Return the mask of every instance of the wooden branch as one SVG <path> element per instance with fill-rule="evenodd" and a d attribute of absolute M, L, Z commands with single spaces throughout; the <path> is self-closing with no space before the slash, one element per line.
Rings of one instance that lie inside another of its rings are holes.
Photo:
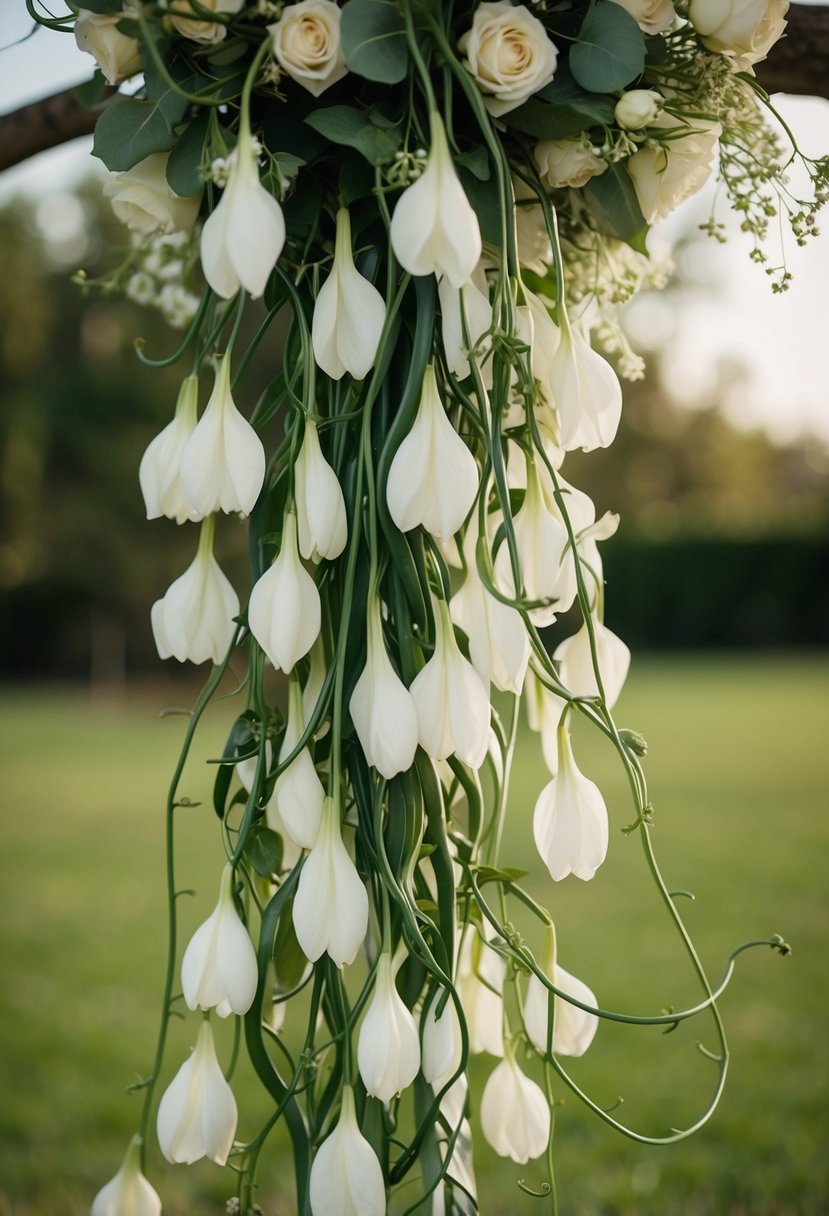
<path fill-rule="evenodd" d="M 784 92 L 829 98 L 829 5 L 810 6 L 791 4 L 786 35 L 774 48 L 769 59 L 756 66 L 758 81 L 770 92 Z M 100 109 L 82 107 L 71 88 L 0 117 L 0 172 L 40 152 L 93 131 Z"/>

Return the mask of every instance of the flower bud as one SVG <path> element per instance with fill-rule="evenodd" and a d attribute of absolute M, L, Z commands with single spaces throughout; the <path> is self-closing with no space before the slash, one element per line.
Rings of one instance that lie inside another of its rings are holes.
<path fill-rule="evenodd" d="M 556 995 L 553 997 L 554 1019 L 552 1049 L 554 1055 L 578 1057 L 584 1054 L 592 1042 L 598 1027 L 599 1018 Z M 535 975 L 530 975 L 523 1008 L 525 1029 L 532 1043 L 543 1055 L 547 1052 L 550 992 Z M 541 964 L 543 970 L 555 987 L 585 1004 L 595 1007 L 598 1003 L 594 994 L 589 987 L 557 964 L 554 931 L 549 929 Z"/>
<path fill-rule="evenodd" d="M 338 967 L 353 961 L 365 938 L 368 926 L 368 899 L 365 887 L 342 840 L 338 804 L 331 798 L 326 798 L 317 838 L 303 865 L 293 905 L 293 923 L 299 945 L 308 959 L 313 962 L 327 952 Z"/>
<path fill-rule="evenodd" d="M 320 632 L 321 622 L 321 606 L 319 593 L 314 581 L 301 564 L 297 546 L 297 528 L 295 511 L 287 510 L 284 517 L 280 550 L 271 567 L 259 579 L 252 590 L 248 610 L 248 622 L 252 633 L 276 669 L 290 672 L 298 660 L 307 654 Z"/>
<path fill-rule="evenodd" d="M 347 69 L 341 47 L 340 24 L 341 10 L 334 0 L 300 0 L 284 7 L 279 21 L 267 27 L 273 41 L 273 52 L 282 70 L 315 97 L 319 97 L 323 92 L 346 75 Z"/>
<path fill-rule="evenodd" d="M 388 779 L 411 768 L 418 743 L 418 720 L 413 698 L 395 671 L 385 647 L 378 598 L 372 596 L 367 614 L 367 660 L 350 699 L 349 709 L 366 761 Z"/>
<path fill-rule="evenodd" d="M 343 1088 L 339 1121 L 334 1130 L 319 1148 L 311 1168 L 309 1193 L 312 1216 L 386 1216 L 386 1191 L 381 1166 L 369 1142 L 362 1136 L 357 1122 L 353 1091 L 349 1085 Z"/>
<path fill-rule="evenodd" d="M 126 14 L 122 11 L 110 13 L 98 13 L 80 8 L 74 26 L 74 36 L 78 48 L 94 57 L 98 67 L 109 85 L 114 86 L 143 70 L 139 44 L 136 39 L 120 32 L 117 27 L 125 18 Z"/>
<path fill-rule="evenodd" d="M 98 1193 L 93 1201 L 90 1216 L 123 1216 L 128 1213 L 132 1216 L 161 1216 L 162 1209 L 160 1197 L 143 1174 L 140 1167 L 140 1154 L 141 1138 L 135 1135 L 131 1142 L 119 1171 Z"/>
<path fill-rule="evenodd" d="M 518 554 L 521 579 L 526 597 L 529 601 L 548 600 L 552 602 L 528 609 L 529 620 L 540 627 L 552 624 L 561 608 L 558 602 L 558 585 L 561 565 L 569 540 L 567 531 L 550 485 L 542 483 L 542 476 L 534 459 L 527 458 L 527 487 L 523 502 L 513 519 L 516 549 Z M 495 569 L 501 589 L 508 595 L 516 594 L 509 547 L 505 538 L 496 557 Z"/>
<path fill-rule="evenodd" d="M 231 644 L 235 631 L 234 619 L 239 613 L 240 607 L 237 595 L 212 554 L 214 517 L 210 516 L 203 523 L 196 557 L 185 573 L 175 580 L 162 598 L 154 603 L 151 610 L 151 624 L 156 646 L 161 660 L 174 657 L 180 662 L 189 661 L 198 664 L 210 659 L 215 665 L 221 662 Z"/>
<path fill-rule="evenodd" d="M 345 504 L 341 487 L 335 472 L 322 453 L 316 422 L 309 416 L 306 420 L 302 446 L 294 466 L 294 487 L 300 552 L 305 559 L 317 562 L 322 559 L 333 560 L 341 554 L 346 545 L 348 530 Z"/>
<path fill-rule="evenodd" d="M 189 1010 L 216 1008 L 219 1017 L 226 1017 L 231 1013 L 244 1015 L 253 1003 L 258 981 L 257 956 L 249 935 L 237 912 L 233 895 L 234 871 L 229 864 L 224 867 L 221 880 L 219 900 L 213 914 L 195 931 L 182 958 L 181 971 L 182 990 Z"/>
<path fill-rule="evenodd" d="M 625 92 L 617 103 L 614 112 L 617 123 L 624 129 L 637 131 L 648 126 L 653 122 L 660 110 L 662 99 L 661 95 L 653 90 L 643 89 L 636 89 Z"/>
<path fill-rule="evenodd" d="M 390 955 L 383 952 L 378 961 L 375 976 L 375 991 L 360 1030 L 357 1053 L 359 1072 L 368 1094 L 387 1104 L 412 1083 L 420 1067 L 420 1048 L 417 1027 L 410 1011 L 400 998 L 395 985 L 395 972 Z"/>
<path fill-rule="evenodd" d="M 609 829 L 606 805 L 598 787 L 581 773 L 576 764 L 566 723 L 562 721 L 558 729 L 558 756 L 557 773 L 539 795 L 534 811 L 533 830 L 536 846 L 553 880 L 559 881 L 571 873 L 585 881 L 591 879 L 607 854 Z"/>
<path fill-rule="evenodd" d="M 443 1088 L 459 1070 L 462 1058 L 462 1035 L 456 1007 L 451 995 L 446 1001 L 442 1011 L 437 1013 L 443 994 L 438 988 L 421 1013 L 422 1039 L 422 1066 L 423 1076 L 436 1092 Z"/>
<path fill-rule="evenodd" d="M 142 458 L 139 468 L 139 480 L 148 520 L 164 516 L 180 523 L 199 517 L 188 497 L 181 479 L 181 462 L 184 448 L 197 423 L 198 391 L 198 378 L 193 374 L 184 379 L 180 388 L 173 420 L 151 441 Z"/>
<path fill-rule="evenodd" d="M 210 1023 L 206 1019 L 201 1026 L 194 1051 L 181 1067 L 162 1097 L 157 1113 L 157 1134 L 162 1153 L 170 1163 L 192 1163 L 205 1156 L 222 1166 L 226 1163 L 234 1138 L 237 1121 L 237 1108 L 233 1094 L 219 1067 Z"/>
<path fill-rule="evenodd" d="M 341 379 L 346 372 L 355 380 L 363 380 L 374 364 L 386 317 L 386 305 L 378 289 L 357 271 L 352 255 L 350 215 L 347 208 L 341 208 L 337 215 L 335 255 L 332 268 L 315 301 L 312 323 L 312 342 L 315 360 L 320 368 L 335 381 Z"/>
<path fill-rule="evenodd" d="M 547 1148 L 551 1127 L 551 1115 L 547 1099 L 538 1085 L 523 1074 L 510 1053 L 494 1070 L 487 1081 L 481 1101 L 481 1127 L 485 1138 L 495 1152 L 520 1164 L 543 1155 Z"/>
<path fill-rule="evenodd" d="M 470 1052 L 477 1053 L 487 1052 L 496 1056 L 504 1055 L 503 1028 L 503 989 L 506 972 L 506 961 L 488 945 L 474 928 L 468 928 L 463 939 L 458 964 L 458 986 L 467 1026 Z M 491 932 L 485 923 L 484 934 Z"/>
<path fill-rule="evenodd" d="M 314 764 L 309 747 L 307 745 L 284 771 L 277 777 L 272 800 L 285 830 L 294 841 L 303 848 L 312 848 L 318 835 L 325 797 L 325 792 Z M 302 693 L 298 680 L 292 677 L 289 684 L 289 706 L 288 719 L 279 755 L 280 764 L 292 753 L 305 730 Z"/>

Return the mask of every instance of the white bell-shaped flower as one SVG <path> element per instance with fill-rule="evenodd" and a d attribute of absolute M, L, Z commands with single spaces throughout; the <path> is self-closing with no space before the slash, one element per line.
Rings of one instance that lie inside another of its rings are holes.
<path fill-rule="evenodd" d="M 420 1067 L 420 1045 L 416 1023 L 410 1011 L 399 996 L 395 983 L 395 971 L 390 954 L 383 952 L 378 960 L 375 976 L 375 989 L 359 1033 L 357 1054 L 359 1071 L 367 1092 L 387 1104 L 412 1083 Z"/>
<path fill-rule="evenodd" d="M 438 287 L 441 311 L 441 330 L 445 357 L 450 372 L 461 381 L 470 375 L 470 351 L 476 348 L 492 325 L 492 308 L 489 298 L 489 290 L 483 264 L 479 263 L 469 280 L 457 289 L 446 276 L 441 278 Z M 483 348 L 475 355 L 485 387 L 490 387 L 492 378 L 491 360 L 486 359 L 487 344 L 482 344 Z"/>
<path fill-rule="evenodd" d="M 350 699 L 349 708 L 359 741 L 368 762 L 388 780 L 411 767 L 418 744 L 418 720 L 414 701 L 392 665 L 384 643 L 379 599 L 374 595 L 370 600 L 367 616 L 367 660 Z"/>
<path fill-rule="evenodd" d="M 558 481 L 567 514 L 576 539 L 576 549 L 588 595 L 593 603 L 603 588 L 603 569 L 596 542 L 613 534 L 618 523 L 618 516 L 612 516 L 608 513 L 595 523 L 595 507 L 589 496 L 572 486 L 558 474 Z M 556 589 L 558 611 L 562 613 L 568 610 L 575 601 L 578 591 L 578 583 L 573 545 L 568 544 L 562 557 Z M 615 526 L 608 526 L 607 520 L 616 520 Z"/>
<path fill-rule="evenodd" d="M 553 880 L 559 881 L 571 873 L 584 880 L 590 880 L 604 860 L 607 852 L 609 833 L 607 809 L 601 793 L 596 785 L 582 774 L 575 762 L 569 732 L 564 719 L 558 727 L 558 758 L 557 773 L 540 793 L 534 810 L 533 829 L 536 846 Z"/>
<path fill-rule="evenodd" d="M 584 1054 L 592 1042 L 598 1026 L 598 1016 L 581 1009 L 555 994 L 553 998 L 554 1014 L 552 1049 L 554 1055 L 578 1057 Z M 523 1008 L 525 1029 L 531 1041 L 540 1052 L 546 1053 L 549 1023 L 549 991 L 535 975 L 530 975 Z M 594 994 L 587 985 L 558 965 L 555 956 L 555 938 L 552 930 L 548 933 L 544 956 L 541 960 L 542 968 L 555 987 L 584 1004 L 596 1007 L 598 1003 Z"/>
<path fill-rule="evenodd" d="M 478 467 L 470 450 L 451 424 L 440 397 L 433 364 L 429 364 L 425 370 L 419 406 L 412 428 L 397 450 L 390 466 L 387 487 L 388 509 L 395 524 L 403 533 L 421 524 L 433 537 L 446 540 L 457 532 L 470 510 L 477 496 L 479 481 Z"/>
<path fill-rule="evenodd" d="M 506 972 L 506 961 L 471 928 L 465 932 L 458 963 L 458 988 L 467 1024 L 470 1053 L 487 1052 L 497 1057 L 504 1054 L 503 1029 L 503 989 Z"/>
<path fill-rule="evenodd" d="M 544 484 L 535 460 L 527 458 L 527 486 L 523 502 L 513 519 L 516 546 L 525 596 L 530 601 L 551 600 L 551 604 L 541 604 L 528 611 L 529 619 L 538 626 L 545 626 L 554 622 L 557 614 L 561 609 L 557 595 L 562 559 L 569 541 L 567 530 L 559 508 L 549 486 Z M 507 594 L 516 594 L 508 544 L 505 538 L 498 551 L 495 568 L 501 588 Z"/>
<path fill-rule="evenodd" d="M 293 907 L 293 924 L 299 944 L 308 959 L 314 962 L 326 952 L 338 966 L 352 962 L 365 938 L 368 926 L 368 895 L 342 839 L 338 804 L 331 798 L 326 798 L 317 838 L 302 868 Z"/>
<path fill-rule="evenodd" d="M 184 492 L 191 504 L 194 518 L 200 518 L 219 510 L 229 513 L 250 514 L 262 488 L 266 465 L 264 447 L 255 430 L 237 409 L 231 393 L 229 354 L 218 359 L 214 387 L 204 413 L 185 444 L 181 457 L 180 472 Z"/>
<path fill-rule="evenodd" d="M 552 385 L 552 373 L 553 361 L 561 341 L 561 331 L 554 321 L 547 307 L 537 295 L 525 289 L 526 304 L 522 308 L 525 318 L 525 334 L 529 342 L 531 353 L 531 366 L 533 377 L 539 382 L 546 405 L 550 406 L 554 404 Z"/>
<path fill-rule="evenodd" d="M 258 971 L 256 951 L 236 908 L 233 895 L 234 870 L 229 864 L 224 867 L 220 883 L 219 900 L 211 916 L 196 930 L 185 951 L 181 966 L 182 989 L 188 1009 L 215 1009 L 221 1018 L 231 1014 L 244 1015 L 253 1003 L 258 981 Z"/>
<path fill-rule="evenodd" d="M 344 1086 L 342 1094 L 339 1120 L 334 1130 L 319 1148 L 311 1168 L 309 1193 L 312 1216 L 386 1216 L 386 1190 L 381 1166 L 369 1142 L 362 1136 L 357 1122 L 353 1091 L 350 1086 Z"/>
<path fill-rule="evenodd" d="M 443 600 L 434 605 L 435 635 L 434 653 L 412 683 L 410 690 L 416 709 L 420 744 L 433 760 L 443 760 L 453 754 L 476 770 L 483 764 L 489 744 L 490 724 L 490 706 L 488 693 L 474 667 L 462 655 L 457 642 L 448 608 Z"/>
<path fill-rule="evenodd" d="M 278 833 L 282 840 L 283 848 L 281 869 L 286 871 L 292 869 L 301 856 L 302 848 L 287 829 L 278 810 L 275 789 L 266 806 L 266 824 L 272 830 Z M 256 755 L 237 762 L 235 766 L 236 773 L 246 792 L 250 794 L 254 783 L 258 759 Z M 265 743 L 265 766 L 266 772 L 271 769 L 273 760 L 273 751 L 271 743 L 268 738 Z"/>
<path fill-rule="evenodd" d="M 337 213 L 335 251 L 332 268 L 315 301 L 312 323 L 312 342 L 315 360 L 320 368 L 335 381 L 347 373 L 355 380 L 363 380 L 374 364 L 386 316 L 386 305 L 378 289 L 357 271 L 353 258 L 349 209 L 343 208 Z"/>
<path fill-rule="evenodd" d="M 237 1122 L 237 1108 L 233 1094 L 218 1064 L 210 1022 L 204 1020 L 200 1029 L 195 1048 L 179 1070 L 162 1096 L 157 1115 L 157 1136 L 162 1153 L 170 1163 L 192 1163 L 205 1156 L 222 1166 L 226 1163 L 234 1138 Z"/>
<path fill-rule="evenodd" d="M 470 660 L 487 688 L 491 681 L 499 690 L 520 693 L 530 657 L 530 644 L 526 628 L 519 612 L 496 598 L 486 588 L 478 573 L 475 553 L 478 535 L 478 522 L 474 512 L 466 531 L 463 544 L 466 566 L 465 580 L 450 602 L 451 619 L 468 635 Z"/>
<path fill-rule="evenodd" d="M 562 682 L 572 695 L 579 697 L 599 697 L 599 690 L 593 660 L 587 621 L 577 632 L 559 644 L 552 657 L 558 662 Z M 625 643 L 594 615 L 592 622 L 598 665 L 608 709 L 612 708 L 618 699 L 628 674 L 631 658 L 631 652 Z"/>
<path fill-rule="evenodd" d="M 301 848 L 311 848 L 317 839 L 326 794 L 315 767 L 309 747 L 305 746 L 291 763 L 276 779 L 272 801 L 285 831 Z M 288 718 L 279 754 L 280 764 L 294 751 L 305 730 L 302 692 L 297 679 L 291 679 L 289 686 L 289 705 Z"/>
<path fill-rule="evenodd" d="M 101 1189 L 93 1200 L 90 1216 L 161 1216 L 162 1209 L 160 1197 L 141 1171 L 140 1153 L 141 1137 L 135 1136 L 132 1140 L 120 1168 L 114 1177 Z"/>
<path fill-rule="evenodd" d="M 396 205 L 391 222 L 390 234 L 393 251 L 401 266 L 412 275 L 421 276 L 433 273 L 446 276 L 453 287 L 459 288 L 470 279 L 481 256 L 482 245 L 478 219 L 466 196 L 453 164 L 442 119 L 436 111 L 430 114 L 431 146 L 426 166 L 421 176 L 403 191 Z"/>
<path fill-rule="evenodd" d="M 321 606 L 319 592 L 313 579 L 301 564 L 297 544 L 296 512 L 289 508 L 284 517 L 280 550 L 272 565 L 259 579 L 252 590 L 248 610 L 248 622 L 252 633 L 275 668 L 289 673 L 298 660 L 308 653 L 321 630 Z"/>
<path fill-rule="evenodd" d="M 196 557 L 186 571 L 173 582 L 163 597 L 154 603 L 151 610 L 151 625 L 157 650 L 162 659 L 174 657 L 181 662 L 201 663 L 209 659 L 216 664 L 221 662 L 232 642 L 235 630 L 233 619 L 239 614 L 240 606 L 236 593 L 214 558 L 212 550 L 214 517 L 210 515 L 202 524 Z"/>
<path fill-rule="evenodd" d="M 593 350 L 585 338 L 567 323 L 562 324 L 560 341 L 550 366 L 550 384 L 559 420 L 560 443 L 566 451 L 582 448 L 586 451 L 609 446 L 615 437 L 621 416 L 622 392 L 617 375 L 606 359 Z"/>
<path fill-rule="evenodd" d="M 558 766 L 558 746 L 557 733 L 563 712 L 567 707 L 568 701 L 559 696 L 544 685 L 530 666 L 527 673 L 524 688 L 526 710 L 529 728 L 540 735 L 544 760 L 551 776 L 556 774 Z"/>
<path fill-rule="evenodd" d="M 184 448 L 197 423 L 198 391 L 198 378 L 192 375 L 185 378 L 179 391 L 174 418 L 149 444 L 139 465 L 139 480 L 148 520 L 164 516 L 180 523 L 199 518 L 190 501 L 181 479 L 181 460 Z"/>
<path fill-rule="evenodd" d="M 541 1088 L 521 1071 L 510 1053 L 488 1077 L 481 1101 L 481 1127 L 485 1138 L 495 1152 L 520 1164 L 543 1155 L 547 1148 L 551 1127 L 551 1117 L 549 1105 Z"/>
<path fill-rule="evenodd" d="M 333 560 L 344 551 L 348 534 L 346 510 L 341 486 L 333 469 L 322 453 L 316 422 L 310 416 L 306 421 L 302 446 L 294 466 L 294 488 L 300 552 L 305 559 L 317 562 L 323 559 Z"/>
<path fill-rule="evenodd" d="M 437 1093 L 458 1071 L 462 1058 L 462 1042 L 461 1029 L 456 1007 L 451 995 L 446 1001 L 441 1012 L 438 1011 L 444 991 L 437 989 L 428 1004 L 424 1006 L 420 1019 L 422 1030 L 422 1071 L 425 1079 Z"/>
<path fill-rule="evenodd" d="M 229 158 L 230 172 L 221 199 L 205 223 L 201 238 L 201 259 L 204 275 L 211 288 L 222 298 L 229 299 L 243 287 L 254 299 L 262 295 L 271 272 L 281 254 L 285 239 L 285 223 L 279 202 L 261 184 L 257 165 L 258 145 L 252 138 L 247 121 L 243 118 L 236 147 Z"/>

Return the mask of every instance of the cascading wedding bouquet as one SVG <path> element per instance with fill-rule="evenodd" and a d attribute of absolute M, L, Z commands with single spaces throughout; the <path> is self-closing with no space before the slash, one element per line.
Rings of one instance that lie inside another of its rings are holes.
<path fill-rule="evenodd" d="M 800 242 L 812 231 L 829 175 L 827 161 L 807 161 L 812 198 L 790 195 L 783 168 L 800 153 L 767 123 L 771 106 L 752 71 L 784 31 L 786 0 L 561 0 L 524 5 L 413 0 L 257 0 L 92 0 L 61 18 L 27 5 L 41 23 L 68 29 L 99 64 L 88 98 L 141 72 L 141 80 L 102 107 L 93 150 L 115 174 L 104 190 L 134 238 L 127 259 L 104 285 L 159 307 L 187 332 L 171 361 L 190 358 L 172 420 L 148 447 L 139 471 L 148 517 L 201 523 L 196 559 L 151 610 L 160 657 L 215 665 L 191 717 L 167 807 L 170 946 L 159 1038 L 138 1132 L 119 1171 L 93 1201 L 92 1216 L 158 1216 L 161 1201 L 142 1171 L 172 1011 L 203 1010 L 193 1049 L 160 1099 L 155 1125 L 168 1161 L 233 1163 L 237 1212 L 256 1213 L 256 1165 L 271 1129 L 285 1119 L 293 1147 L 299 1213 L 378 1216 L 402 1182 L 416 1180 L 411 1212 L 477 1212 L 472 1132 L 519 1164 L 545 1155 L 552 1175 L 551 1086 L 558 1077 L 610 1125 L 646 1141 L 580 1091 L 561 1060 L 587 1051 L 601 1019 L 665 1028 L 704 1013 L 717 1031 L 712 1101 L 692 1126 L 652 1140 L 665 1144 L 695 1131 L 717 1105 L 728 1058 L 715 998 L 729 980 L 738 948 L 716 990 L 708 982 L 654 860 L 641 737 L 617 728 L 611 711 L 626 678 L 630 651 L 605 625 L 601 544 L 618 526 L 560 472 L 568 451 L 608 447 L 621 417 L 620 374 L 635 379 L 643 367 L 618 324 L 619 305 L 666 274 L 648 258 L 648 227 L 706 182 L 714 163 L 760 259 L 769 217 L 786 214 Z M 646 861 L 703 989 L 696 1007 L 644 1018 L 601 1009 L 590 988 L 560 965 L 552 917 L 499 862 L 521 696 L 551 776 L 534 805 L 534 842 L 553 881 L 592 878 L 608 852 L 608 813 L 600 790 L 576 765 L 569 724 L 579 714 L 607 738 L 626 772 Z M 197 724 L 230 665 L 246 659 L 245 707 L 232 725 L 214 784 L 223 860 L 217 905 L 177 959 L 173 848 L 179 781 Z M 215 1052 L 211 1015 L 240 1018 L 251 1063 L 274 1102 L 269 1121 L 248 1144 L 235 1143 L 238 1108 Z M 217 516 L 247 521 L 252 587 L 245 607 L 212 555 Z M 550 655 L 540 632 L 577 602 L 582 625 Z M 498 1059 L 480 1096 L 469 1093 L 466 1066 L 477 1051 Z M 271 368 L 268 389 L 242 414 L 251 360 Z M 266 314 L 246 350 L 239 349 L 243 311 L 261 296 Z M 287 677 L 287 718 L 276 707 L 268 666 Z M 281 353 L 266 341 L 277 316 L 286 318 Z M 786 268 L 766 268 L 777 290 L 787 286 Z M 213 390 L 200 417 L 199 396 L 210 372 Z"/>

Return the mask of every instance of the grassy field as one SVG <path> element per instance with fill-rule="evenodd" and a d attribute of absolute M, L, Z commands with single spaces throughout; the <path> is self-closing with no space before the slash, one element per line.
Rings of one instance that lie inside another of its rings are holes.
<path fill-rule="evenodd" d="M 827 1132 L 829 1100 L 827 838 L 829 834 L 829 659 L 696 657 L 685 660 L 637 661 L 617 715 L 620 724 L 641 730 L 651 744 L 647 764 L 655 811 L 655 842 L 668 884 L 696 894 L 682 909 L 711 975 L 719 976 L 730 948 L 747 939 L 781 932 L 795 948 L 785 961 L 766 949 L 745 955 L 722 1006 L 733 1056 L 727 1093 L 711 1125 L 679 1146 L 654 1150 L 624 1140 L 567 1096 L 557 1115 L 557 1178 L 562 1216 L 815 1216 L 829 1211 Z M 123 1091 L 151 1063 L 164 953 L 162 856 L 163 796 L 183 730 L 183 719 L 156 717 L 165 696 L 145 694 L 123 705 L 92 701 L 79 694 L 4 690 L 0 695 L 3 794 L 0 1044 L 0 1213 L 4 1216 L 81 1216 L 98 1186 L 114 1172 L 135 1122 L 139 1099 Z M 556 914 L 562 964 L 592 985 L 604 1006 L 647 1014 L 698 999 L 691 971 L 647 874 L 639 842 L 618 831 L 632 816 L 614 754 L 600 741 L 581 736 L 576 741 L 578 763 L 606 792 L 612 825 L 609 859 L 592 883 L 544 881 L 534 855 L 529 821 L 543 774 L 532 738 L 521 737 L 505 860 L 531 866 L 531 888 Z M 714 1045 L 709 1018 L 671 1034 L 603 1025 L 591 1051 L 571 1071 L 603 1107 L 625 1098 L 616 1114 L 649 1133 L 664 1134 L 704 1107 L 714 1071 L 694 1044 Z M 185 937 L 212 904 L 220 847 L 213 812 L 206 805 L 181 813 L 179 882 L 200 894 L 182 905 Z M 222 1213 L 229 1186 L 216 1166 L 167 1167 L 151 1147 L 151 1172 L 170 1216 Z M 479 1167 L 484 1215 L 549 1213 L 549 1205 L 521 1194 L 517 1180 L 539 1188 L 545 1178 L 540 1162 L 521 1168 L 480 1155 Z M 209 795 L 207 756 L 215 755 L 234 711 L 225 701 L 211 710 L 182 790 L 196 801 Z M 276 1139 L 262 1197 L 265 1216 L 291 1216 L 290 1177 Z M 244 1075 L 234 1083 L 245 1113 L 239 1133 L 252 1132 L 268 1106 Z M 174 1026 L 167 1063 L 169 1076 L 192 1040 L 191 1024 Z"/>

